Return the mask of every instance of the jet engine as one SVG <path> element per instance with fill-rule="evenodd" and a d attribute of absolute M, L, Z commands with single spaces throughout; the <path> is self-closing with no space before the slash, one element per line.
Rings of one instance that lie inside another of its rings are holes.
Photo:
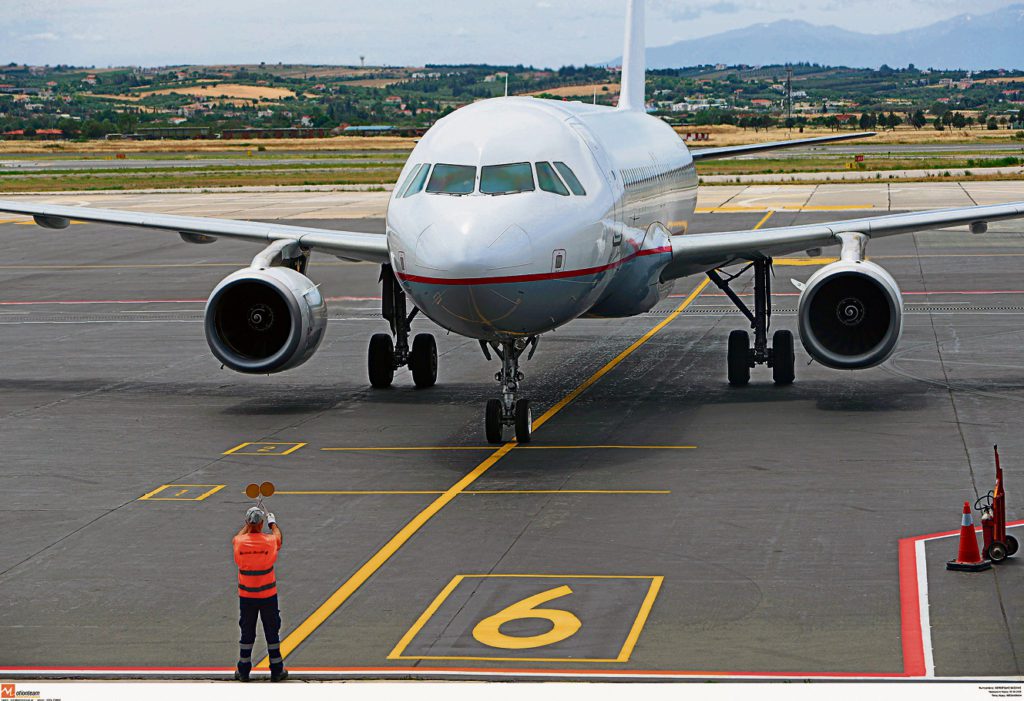
<path fill-rule="evenodd" d="M 205 309 L 205 334 L 213 354 L 227 367 L 242 373 L 269 374 L 297 367 L 309 359 L 321 343 L 327 324 L 326 303 L 317 286 L 306 276 L 288 267 L 259 267 L 254 266 L 233 273 L 219 283 L 210 296 Z"/>
<path fill-rule="evenodd" d="M 810 356 L 827 367 L 838 369 L 857 369 L 873 367 L 883 362 L 893 353 L 902 331 L 902 298 L 898 285 L 889 273 L 870 261 L 844 259 L 821 268 L 810 278 L 802 289 L 798 307 L 798 324 L 801 341 Z"/>

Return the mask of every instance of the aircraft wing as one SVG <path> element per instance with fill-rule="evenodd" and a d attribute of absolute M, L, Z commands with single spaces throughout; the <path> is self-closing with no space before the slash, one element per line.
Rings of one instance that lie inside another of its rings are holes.
<path fill-rule="evenodd" d="M 156 229 L 177 232 L 183 239 L 192 243 L 209 243 L 221 237 L 248 241 L 265 245 L 280 239 L 297 241 L 301 246 L 312 248 L 346 259 L 382 263 L 388 260 L 387 242 L 384 235 L 247 221 L 99 209 L 62 205 L 39 204 L 19 201 L 0 200 L 0 211 L 33 216 L 38 225 L 48 228 L 59 229 L 67 227 L 71 220 Z"/>
<path fill-rule="evenodd" d="M 815 145 L 864 138 L 876 135 L 876 132 L 862 132 L 856 133 L 839 135 L 754 144 L 748 144 L 735 146 L 703 149 L 691 151 L 691 156 L 695 162 L 706 160 L 725 158 L 763 151 Z"/>
<path fill-rule="evenodd" d="M 872 238 L 968 224 L 982 232 L 988 222 L 1006 219 L 1024 218 L 1024 202 L 1002 204 L 887 215 L 826 223 L 703 234 L 679 235 L 672 237 L 672 260 L 662 272 L 661 279 L 665 281 L 703 272 L 735 262 L 789 254 L 809 249 L 840 244 L 838 233 L 861 233 Z"/>

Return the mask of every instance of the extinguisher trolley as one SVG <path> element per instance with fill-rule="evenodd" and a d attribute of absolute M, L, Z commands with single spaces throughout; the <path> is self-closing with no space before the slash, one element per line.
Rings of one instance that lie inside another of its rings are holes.
<path fill-rule="evenodd" d="M 1017 539 L 1006 533 L 1006 518 L 1005 495 L 1002 471 L 997 446 L 994 446 L 994 450 L 996 470 L 996 480 L 995 487 L 975 502 L 975 509 L 981 510 L 982 516 L 981 520 L 984 545 L 982 555 L 993 563 L 1000 563 L 1017 552 L 1019 545 Z"/>

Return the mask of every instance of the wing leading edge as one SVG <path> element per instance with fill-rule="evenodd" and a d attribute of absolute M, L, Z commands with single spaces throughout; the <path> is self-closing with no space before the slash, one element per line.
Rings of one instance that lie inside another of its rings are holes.
<path fill-rule="evenodd" d="M 186 240 L 195 243 L 206 243 L 220 237 L 249 241 L 265 245 L 278 240 L 294 240 L 304 247 L 314 248 L 347 259 L 379 263 L 386 262 L 388 258 L 387 238 L 382 234 L 373 234 L 247 221 L 99 209 L 62 205 L 37 204 L 26 202 L 0 200 L 0 211 L 33 216 L 39 225 L 49 228 L 65 228 L 71 220 L 156 229 L 177 232 Z"/>
<path fill-rule="evenodd" d="M 987 222 L 1024 217 L 1024 201 L 1002 204 L 887 215 L 826 223 L 751 230 L 674 236 L 672 240 L 672 260 L 662 272 L 661 279 L 665 281 L 703 272 L 735 261 L 783 255 L 813 248 L 839 244 L 838 234 L 850 232 L 861 233 L 871 237 L 882 237 L 918 231 L 964 225 L 969 225 L 982 231 Z"/>
<path fill-rule="evenodd" d="M 804 146 L 810 146 L 856 139 L 864 138 L 876 135 L 876 132 L 861 132 L 850 134 L 829 136 L 754 144 L 747 144 L 735 146 L 703 149 L 691 151 L 691 156 L 695 162 L 743 155 L 751 153 Z"/>

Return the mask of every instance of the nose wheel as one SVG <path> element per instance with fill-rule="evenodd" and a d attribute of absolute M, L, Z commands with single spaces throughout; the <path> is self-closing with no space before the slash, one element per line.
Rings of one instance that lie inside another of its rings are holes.
<path fill-rule="evenodd" d="M 730 299 L 748 319 L 754 332 L 753 346 L 748 332 L 744 330 L 734 330 L 729 334 L 727 366 L 728 381 L 731 386 L 746 386 L 749 382 L 751 369 L 758 365 L 766 365 L 772 369 L 773 382 L 777 385 L 788 385 L 793 383 L 795 378 L 795 355 L 793 333 L 787 330 L 777 330 L 772 337 L 772 346 L 767 345 L 771 313 L 771 289 L 770 284 L 771 258 L 760 258 L 733 275 L 725 279 L 714 269 L 706 274 Z M 754 269 L 755 295 L 753 312 L 730 287 L 730 282 L 750 268 Z"/>
<path fill-rule="evenodd" d="M 529 443 L 532 435 L 532 412 L 529 400 L 517 396 L 520 382 L 525 378 L 519 367 L 519 358 L 529 348 L 527 359 L 532 358 L 537 346 L 537 336 L 526 339 L 489 345 L 502 361 L 502 368 L 494 377 L 502 385 L 501 398 L 488 400 L 485 406 L 485 435 L 488 442 L 495 445 L 504 441 L 504 427 L 513 427 L 516 443 Z M 481 346 L 487 359 L 491 358 L 487 343 L 481 340 Z"/>
<path fill-rule="evenodd" d="M 371 385 L 376 388 L 391 387 L 396 369 L 407 366 L 412 374 L 416 388 L 427 388 L 436 384 L 438 363 L 436 342 L 432 334 L 417 334 L 410 347 L 409 340 L 411 323 L 419 311 L 414 307 L 411 313 L 407 313 L 406 295 L 398 284 L 390 265 L 384 264 L 381 271 L 382 295 L 382 314 L 391 326 L 392 334 L 380 333 L 371 336 L 368 352 L 368 374 Z"/>

